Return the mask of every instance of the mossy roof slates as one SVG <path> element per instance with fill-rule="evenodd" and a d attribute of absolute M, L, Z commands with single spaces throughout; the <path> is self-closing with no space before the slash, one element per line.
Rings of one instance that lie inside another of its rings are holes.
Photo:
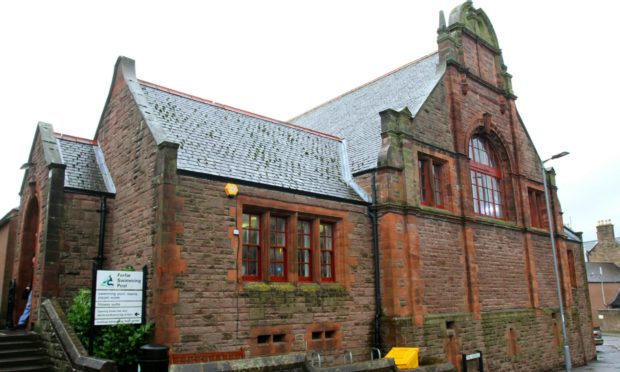
<path fill-rule="evenodd" d="M 65 187 L 88 191 L 108 193 L 112 191 L 107 189 L 102 171 L 97 161 L 95 150 L 96 145 L 59 138 L 58 143 L 61 150 L 63 162 L 66 166 L 65 175 Z"/>
<path fill-rule="evenodd" d="M 148 102 L 158 119 L 167 138 L 179 144 L 178 161 L 177 165 L 178 169 L 235 179 L 333 197 L 359 201 L 360 197 L 342 179 L 340 148 L 340 141 L 330 136 L 322 135 L 285 125 L 242 112 L 215 105 L 163 90 L 149 84 L 142 84 L 141 87 Z M 292 171 L 285 166 L 286 163 L 301 164 Z M 296 143 L 290 144 L 290 138 L 294 138 Z"/>
<path fill-rule="evenodd" d="M 414 117 L 440 79 L 444 72 L 443 64 L 439 60 L 438 54 L 434 53 L 411 63 L 332 100 L 293 119 L 293 123 L 320 131 L 334 134 L 347 140 L 351 169 L 354 173 L 376 167 L 381 143 L 381 126 L 379 113 L 387 109 L 400 110 L 407 106 Z"/>

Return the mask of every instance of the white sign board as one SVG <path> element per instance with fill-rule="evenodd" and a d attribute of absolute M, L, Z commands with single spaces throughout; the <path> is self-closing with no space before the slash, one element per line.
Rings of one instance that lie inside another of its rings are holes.
<path fill-rule="evenodd" d="M 118 271 L 98 270 L 97 275 L 95 305 L 95 314 L 94 325 L 142 324 L 143 278 L 143 272 Z"/>
<path fill-rule="evenodd" d="M 481 353 L 480 352 L 476 352 L 474 353 L 465 355 L 465 357 L 467 361 L 477 359 L 481 357 Z"/>

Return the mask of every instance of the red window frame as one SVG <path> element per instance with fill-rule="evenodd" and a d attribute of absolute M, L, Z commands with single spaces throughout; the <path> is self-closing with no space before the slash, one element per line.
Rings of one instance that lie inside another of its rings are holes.
<path fill-rule="evenodd" d="M 445 208 L 445 200 L 443 191 L 444 185 L 444 163 L 428 157 L 420 156 L 418 160 L 420 187 L 420 201 L 422 205 L 432 206 L 438 208 Z"/>
<path fill-rule="evenodd" d="M 299 220 L 297 224 L 297 245 L 298 255 L 297 259 L 298 269 L 298 281 L 308 282 L 312 281 L 312 258 L 313 254 L 312 247 L 312 222 L 305 220 Z"/>
<path fill-rule="evenodd" d="M 334 251 L 334 223 L 329 223 L 321 222 L 319 235 L 320 241 L 320 269 L 321 280 L 331 282 L 335 281 L 335 264 L 334 260 L 335 256 Z"/>
<path fill-rule="evenodd" d="M 469 140 L 470 172 L 474 213 L 481 216 L 490 217 L 500 219 L 504 218 L 503 206 L 501 176 L 501 171 L 499 167 L 495 153 L 486 139 L 478 136 L 474 136 Z"/>
<path fill-rule="evenodd" d="M 531 226 L 537 228 L 548 229 L 548 220 L 547 213 L 546 204 L 543 192 L 538 190 L 532 189 L 528 189 L 528 196 L 530 207 Z"/>
<path fill-rule="evenodd" d="M 270 221 L 270 229 L 269 234 L 270 238 L 269 261 L 269 281 L 287 281 L 287 220 L 285 217 L 271 216 Z"/>
<path fill-rule="evenodd" d="M 261 279 L 261 250 L 260 215 L 245 213 L 242 216 L 242 279 L 248 281 L 257 281 Z M 254 270 L 249 270 L 252 266 Z M 247 273 L 252 272 L 251 275 Z"/>

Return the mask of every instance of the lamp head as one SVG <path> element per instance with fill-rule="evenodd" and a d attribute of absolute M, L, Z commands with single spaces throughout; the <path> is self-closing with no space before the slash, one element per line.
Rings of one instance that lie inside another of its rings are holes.
<path fill-rule="evenodd" d="M 555 155 L 554 155 L 550 158 L 551 160 L 556 159 L 563 157 L 570 154 L 568 153 L 570 152 L 565 151 L 560 153 L 559 153 Z"/>

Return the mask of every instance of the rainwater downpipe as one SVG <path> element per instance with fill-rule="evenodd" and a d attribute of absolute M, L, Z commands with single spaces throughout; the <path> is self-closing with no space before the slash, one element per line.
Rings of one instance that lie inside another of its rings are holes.
<path fill-rule="evenodd" d="M 369 209 L 369 214 L 372 224 L 372 240 L 374 263 L 374 280 L 375 307 L 374 324 L 374 348 L 379 349 L 380 351 L 381 341 L 381 329 L 380 325 L 382 312 L 382 304 L 380 280 L 380 265 L 379 246 L 378 223 L 378 218 L 376 208 L 377 201 L 376 180 L 376 172 L 373 172 L 371 181 L 372 193 L 372 205 L 368 207 Z"/>
<path fill-rule="evenodd" d="M 97 269 L 99 270 L 103 268 L 103 261 L 105 260 L 104 255 L 104 240 L 106 223 L 107 205 L 107 199 L 105 196 L 101 196 L 100 203 L 100 208 L 98 212 L 100 213 L 100 221 L 98 243 L 98 250 L 97 255 L 95 259 Z"/>

